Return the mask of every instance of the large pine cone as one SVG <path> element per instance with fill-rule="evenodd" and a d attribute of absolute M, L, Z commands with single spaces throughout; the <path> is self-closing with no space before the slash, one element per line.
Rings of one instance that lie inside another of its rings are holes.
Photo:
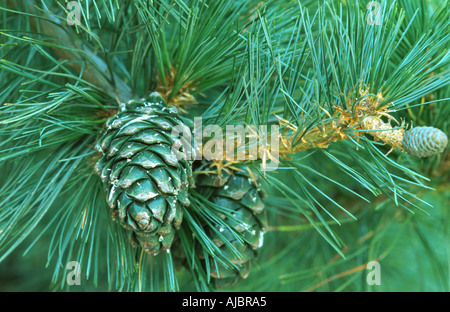
<path fill-rule="evenodd" d="M 175 234 L 175 230 L 179 228 L 182 221 L 182 205 L 189 206 L 188 187 L 193 186 L 191 162 L 183 158 L 183 145 L 179 138 L 171 135 L 174 126 L 185 124 L 178 115 L 176 107 L 167 107 L 159 94 L 155 92 L 146 99 L 129 101 L 123 105 L 119 113 L 108 120 L 106 124 L 106 130 L 100 139 L 97 148 L 103 155 L 97 162 L 96 169 L 103 183 L 107 202 L 112 211 L 112 218 L 118 220 L 123 227 L 129 231 L 129 238 L 134 248 L 140 245 L 148 254 L 155 255 L 171 246 Z M 173 146 L 177 147 L 172 151 Z"/>
<path fill-rule="evenodd" d="M 247 277 L 250 271 L 252 261 L 257 257 L 257 252 L 263 243 L 263 235 L 265 230 L 266 222 L 265 205 L 262 199 L 263 193 L 259 187 L 259 177 L 255 174 L 250 174 L 247 167 L 243 167 L 241 171 L 235 171 L 230 175 L 226 171 L 222 171 L 222 178 L 215 174 L 199 174 L 196 181 L 198 190 L 208 196 L 209 200 L 217 205 L 228 209 L 232 211 L 233 218 L 224 216 L 224 221 L 232 228 L 241 233 L 244 243 L 242 243 L 235 238 L 235 234 L 229 229 L 216 226 L 216 231 L 206 226 L 205 230 L 214 243 L 219 247 L 223 255 L 227 257 L 236 267 L 225 266 L 210 257 L 210 272 L 211 282 L 214 287 L 219 288 L 227 287 L 235 284 L 243 278 Z M 233 253 L 225 243 L 226 240 L 230 243 L 239 251 L 240 257 Z M 222 238 L 217 231 L 224 236 Z"/>

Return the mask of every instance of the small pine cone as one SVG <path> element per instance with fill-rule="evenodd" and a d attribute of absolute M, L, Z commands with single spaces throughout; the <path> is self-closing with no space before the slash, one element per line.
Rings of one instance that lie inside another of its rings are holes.
<path fill-rule="evenodd" d="M 158 93 L 152 93 L 148 99 L 136 100 L 131 100 L 124 104 L 119 113 L 108 120 L 106 124 L 107 129 L 100 139 L 97 148 L 102 154 L 96 165 L 96 171 L 100 176 L 103 183 L 107 202 L 111 210 L 113 219 L 117 220 L 128 232 L 129 240 L 133 247 L 141 246 L 148 254 L 155 255 L 161 251 L 169 249 L 173 241 L 175 230 L 180 227 L 182 220 L 182 206 L 189 206 L 188 188 L 193 185 L 191 162 L 186 160 L 182 155 L 178 155 L 172 150 L 173 145 L 182 146 L 179 139 L 171 134 L 173 127 L 184 124 L 175 107 L 168 107 Z M 180 154 L 184 149 L 178 148 Z"/>
<path fill-rule="evenodd" d="M 234 285 L 242 279 L 247 277 L 250 271 L 252 261 L 257 257 L 257 252 L 263 243 L 263 236 L 266 224 L 265 205 L 262 199 L 263 193 L 259 187 L 258 178 L 256 174 L 252 176 L 247 172 L 247 168 L 242 168 L 245 172 L 235 171 L 231 176 L 222 170 L 222 178 L 215 174 L 200 174 L 197 178 L 198 188 L 202 193 L 209 195 L 209 200 L 217 205 L 232 210 L 234 219 L 224 216 L 224 221 L 231 227 L 241 233 L 244 241 L 243 243 L 237 240 L 231 230 L 216 226 L 216 231 L 206 226 L 205 231 L 216 245 L 222 252 L 237 268 L 226 266 L 214 261 L 210 257 L 210 275 L 212 285 L 217 288 L 222 288 Z M 226 240 L 234 246 L 240 254 L 240 257 L 234 254 L 227 246 L 224 240 Z M 216 232 L 218 231 L 224 236 L 222 237 Z"/>
<path fill-rule="evenodd" d="M 406 132 L 402 141 L 403 147 L 406 152 L 411 155 L 419 158 L 432 156 L 438 154 L 442 153 L 445 149 L 448 143 L 448 139 L 445 133 L 438 129 L 431 127 L 416 127 L 411 129 Z"/>

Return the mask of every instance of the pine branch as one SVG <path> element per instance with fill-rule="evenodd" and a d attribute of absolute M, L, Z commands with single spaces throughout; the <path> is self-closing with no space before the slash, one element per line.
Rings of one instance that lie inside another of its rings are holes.
<path fill-rule="evenodd" d="M 63 23 L 60 18 L 52 14 L 48 11 L 42 11 L 43 15 L 38 15 L 39 8 L 33 5 L 31 1 L 26 1 L 19 8 L 17 3 L 9 3 L 10 7 L 15 7 L 17 14 L 21 14 L 20 11 L 26 12 L 30 20 L 29 22 L 32 30 L 46 36 L 51 39 L 45 42 L 45 45 L 50 45 L 59 59 L 72 61 L 69 66 L 78 74 L 81 74 L 81 78 L 88 82 L 97 89 L 109 95 L 115 94 L 119 103 L 131 98 L 131 90 L 111 69 L 109 65 L 92 51 L 87 45 L 76 39 L 76 36 L 72 29 L 67 27 L 63 28 Z"/>
<path fill-rule="evenodd" d="M 174 291 L 188 289 L 211 291 L 212 273 L 225 269 L 238 269 L 237 260 L 245 257 L 238 248 L 251 241 L 237 228 L 246 226 L 231 209 L 214 203 L 200 186 L 190 191 L 191 206 L 184 208 L 184 222 L 177 232 L 178 248 L 151 258 L 140 248 L 132 249 L 123 228 L 111 221 L 98 177 L 93 175 L 97 155 L 94 148 L 109 116 L 117 111 L 118 104 L 136 96 L 143 96 L 156 89 L 173 105 L 181 107 L 187 118 L 202 115 L 204 125 L 281 125 L 280 163 L 277 171 L 263 173 L 259 166 L 263 160 L 218 162 L 208 170 L 210 174 L 220 173 L 220 169 L 234 173 L 248 164 L 265 179 L 264 189 L 268 191 L 269 226 L 260 258 L 255 261 L 251 278 L 241 282 L 237 290 L 368 290 L 368 286 L 361 282 L 363 263 L 376 259 L 394 267 L 397 246 L 417 244 L 435 268 L 420 260 L 420 267 L 436 279 L 436 289 L 445 289 L 445 259 L 433 238 L 447 233 L 445 212 L 423 223 L 424 217 L 416 211 L 433 214 L 436 210 L 424 209 L 430 200 L 441 206 L 445 199 L 434 200 L 433 195 L 423 196 L 431 186 L 447 179 L 448 151 L 427 160 L 415 159 L 403 153 L 404 119 L 417 125 L 434 125 L 447 132 L 449 65 L 448 41 L 449 13 L 445 5 L 434 1 L 382 1 L 381 6 L 381 25 L 368 25 L 365 3 L 347 4 L 332 0 L 319 2 L 251 1 L 243 3 L 220 1 L 79 1 L 83 24 L 66 28 L 64 18 L 67 14 L 62 4 L 42 1 L 34 7 L 30 1 L 20 4 L 2 1 L 0 30 L 0 103 L 7 103 L 0 108 L 0 176 L 4 182 L 0 187 L 0 260 L 7 261 L 19 251 L 31 256 L 34 250 L 46 250 L 47 266 L 54 265 L 52 280 L 56 290 L 70 289 L 65 282 L 65 263 L 78 260 L 89 284 L 102 289 L 130 291 Z M 390 120 L 401 120 L 401 125 L 391 125 Z M 217 246 L 217 238 L 224 242 L 224 249 Z M 444 188 L 443 184 L 432 194 L 440 194 Z M 391 147 L 398 147 L 387 156 Z"/>

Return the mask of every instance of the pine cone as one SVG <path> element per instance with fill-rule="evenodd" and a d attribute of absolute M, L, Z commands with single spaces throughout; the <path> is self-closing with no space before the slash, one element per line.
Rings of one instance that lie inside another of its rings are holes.
<path fill-rule="evenodd" d="M 411 129 L 406 132 L 402 141 L 403 147 L 406 152 L 411 155 L 419 158 L 432 156 L 443 152 L 448 144 L 448 139 L 445 133 L 438 129 L 431 127 L 416 127 Z"/>
<path fill-rule="evenodd" d="M 129 101 L 125 103 L 118 114 L 110 118 L 106 124 L 107 129 L 99 141 L 97 148 L 103 155 L 97 162 L 96 169 L 103 183 L 107 202 L 112 211 L 113 220 L 117 220 L 128 231 L 130 243 L 135 247 L 139 245 L 149 254 L 156 255 L 162 250 L 167 250 L 171 246 L 174 236 L 175 230 L 179 228 L 182 221 L 182 205 L 189 206 L 188 187 L 193 186 L 191 162 L 182 157 L 183 149 L 182 144 L 178 138 L 171 135 L 173 127 L 185 124 L 178 115 L 176 107 L 168 107 L 159 94 L 155 92 L 147 99 Z M 180 147 L 178 155 L 172 149 L 173 145 Z"/>
<path fill-rule="evenodd" d="M 205 228 L 206 232 L 223 253 L 237 268 L 231 267 L 227 267 L 210 259 L 210 275 L 213 286 L 219 288 L 230 286 L 235 284 L 243 278 L 247 277 L 250 271 L 252 261 L 257 257 L 257 250 L 262 246 L 263 242 L 264 227 L 266 226 L 265 205 L 262 199 L 263 193 L 259 188 L 257 175 L 253 175 L 255 181 L 247 171 L 247 168 L 242 168 L 244 171 L 236 171 L 231 175 L 227 174 L 226 171 L 222 171 L 222 178 L 215 174 L 199 174 L 197 181 L 198 187 L 205 195 L 210 193 L 209 200 L 219 206 L 227 208 L 233 211 L 233 216 L 236 220 L 228 217 L 224 217 L 224 221 L 243 235 L 244 244 L 237 240 L 230 229 L 217 227 L 216 228 L 225 238 L 220 237 L 217 232 L 210 228 Z M 224 240 L 227 240 L 237 249 L 241 256 L 235 255 L 226 245 Z"/>

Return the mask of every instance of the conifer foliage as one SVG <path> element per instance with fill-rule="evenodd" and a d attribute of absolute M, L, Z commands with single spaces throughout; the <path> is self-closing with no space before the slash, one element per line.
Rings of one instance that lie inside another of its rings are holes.
<path fill-rule="evenodd" d="M 429 290 L 448 291 L 448 180 L 448 150 L 450 83 L 450 2 L 439 0 L 385 0 L 373 1 L 303 0 L 233 1 L 211 0 L 132 0 L 20 1 L 0 0 L 0 274 L 2 281 L 1 289 L 70 290 L 161 291 L 232 289 L 246 291 L 374 290 L 364 275 L 367 264 L 377 260 L 386 273 L 377 291 Z M 66 278 L 74 263 L 79 267 L 81 286 L 73 286 Z M 244 132 L 223 143 L 225 138 L 241 128 Z M 411 270 L 423 275 L 411 277 Z"/>

